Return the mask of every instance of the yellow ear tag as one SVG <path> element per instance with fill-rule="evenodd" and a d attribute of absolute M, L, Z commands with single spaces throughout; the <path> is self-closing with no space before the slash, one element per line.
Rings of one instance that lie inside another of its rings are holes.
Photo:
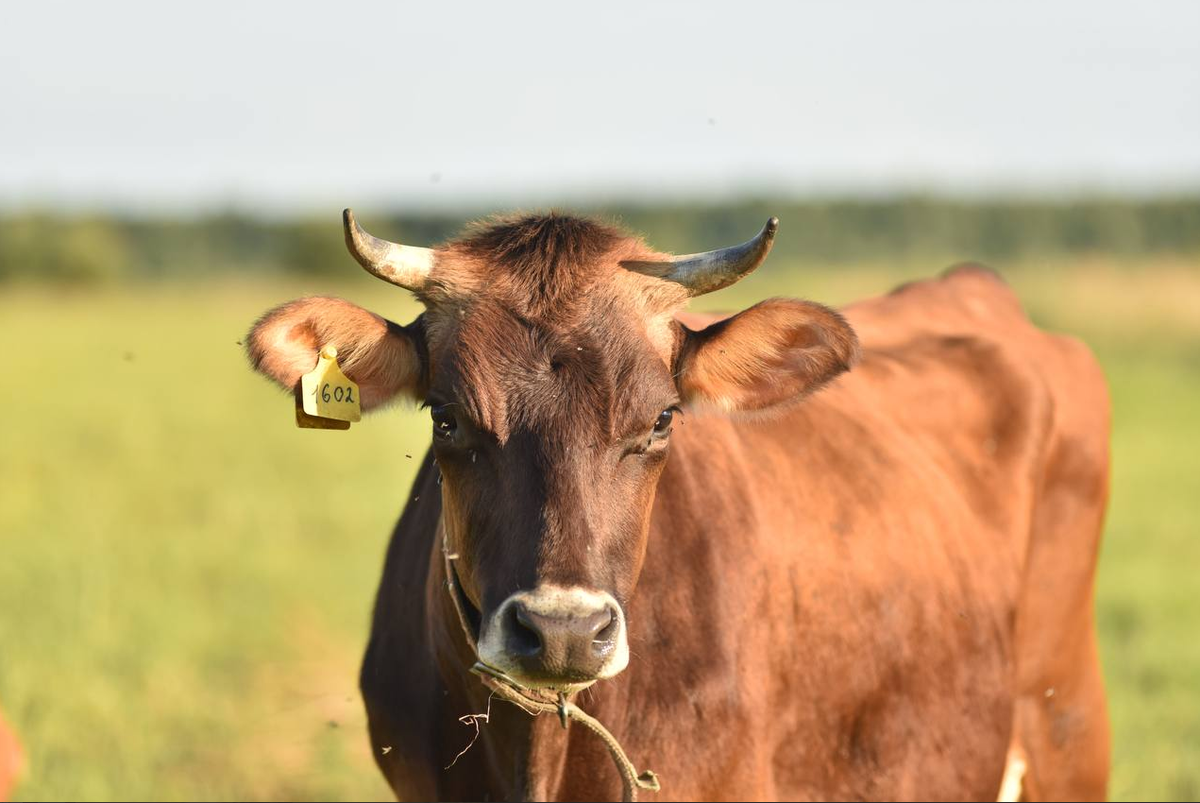
<path fill-rule="evenodd" d="M 351 422 L 361 421 L 360 393 L 358 385 L 344 375 L 336 361 L 337 349 L 330 345 L 322 349 L 316 367 L 301 378 L 300 397 L 296 410 L 297 425 L 304 428 L 339 429 L 348 429 Z"/>

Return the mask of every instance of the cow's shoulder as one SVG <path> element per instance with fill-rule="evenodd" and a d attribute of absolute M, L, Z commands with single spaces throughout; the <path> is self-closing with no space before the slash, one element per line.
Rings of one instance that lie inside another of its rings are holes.
<path fill-rule="evenodd" d="M 908 284 L 887 295 L 850 306 L 845 312 L 863 344 L 863 360 L 826 395 L 828 420 L 850 408 L 875 422 L 883 440 L 911 438 L 912 454 L 943 452 L 957 463 L 950 475 L 963 488 L 982 479 L 981 494 L 998 487 L 991 473 L 998 470 L 1012 478 L 1070 476 L 1091 495 L 1101 496 L 1108 467 L 1109 396 L 1101 368 L 1088 347 L 1076 338 L 1046 331 L 1028 320 L 1014 291 L 996 273 L 977 265 L 961 265 L 933 278 Z"/>
<path fill-rule="evenodd" d="M 865 344 L 899 343 L 919 334 L 938 334 L 983 336 L 1028 329 L 1030 324 L 1014 291 L 995 271 L 974 263 L 953 266 L 939 276 L 905 283 L 886 294 L 849 305 L 844 313 Z"/>
<path fill-rule="evenodd" d="M 1013 289 L 993 270 L 973 262 L 953 266 L 937 277 L 902 285 L 887 295 L 851 306 L 846 312 L 866 349 L 931 351 L 931 341 L 939 341 L 941 349 L 960 355 L 945 364 L 962 370 L 983 367 L 996 373 L 989 382 L 985 376 L 976 377 L 984 386 L 1015 382 L 1028 385 L 1042 396 L 1057 430 L 1074 430 L 1074 434 L 1099 443 L 1107 439 L 1108 394 L 1101 369 L 1090 349 L 1077 338 L 1044 330 L 1030 321 Z M 963 359 L 971 351 L 978 360 Z M 975 344 L 966 348 L 967 339 Z"/>

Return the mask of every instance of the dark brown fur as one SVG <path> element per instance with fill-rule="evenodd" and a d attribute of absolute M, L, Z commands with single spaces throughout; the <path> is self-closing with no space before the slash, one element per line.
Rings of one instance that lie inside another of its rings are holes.
<path fill-rule="evenodd" d="M 1107 489 L 1107 394 L 1093 359 L 1075 342 L 1044 334 L 1027 322 L 1011 292 L 992 276 L 968 267 L 837 313 L 807 302 L 776 299 L 704 330 L 713 320 L 690 315 L 688 328 L 671 318 L 686 296 L 676 286 L 622 269 L 622 262 L 660 258 L 639 242 L 587 221 L 552 215 L 502 222 L 440 249 L 425 313 L 414 326 L 385 328 L 361 315 L 361 336 L 334 326 L 351 352 L 387 349 L 364 363 L 393 373 L 352 378 L 454 405 L 462 432 L 427 454 L 389 548 L 361 679 L 376 760 L 399 797 L 410 799 L 616 799 L 621 784 L 603 746 L 591 733 L 493 701 L 467 669 L 474 660 L 452 608 L 440 557 L 442 537 L 450 533 L 468 602 L 485 614 L 513 592 L 547 582 L 611 592 L 626 612 L 633 658 L 626 672 L 583 693 L 578 702 L 611 729 L 637 764 L 660 772 L 664 799 L 995 799 L 1010 742 L 1029 754 L 1028 798 L 1102 798 L 1107 776 L 1107 726 L 1091 612 L 1092 578 Z M 258 365 L 286 387 L 296 380 L 298 334 L 334 330 L 311 322 L 350 313 L 310 299 L 264 319 L 250 340 Z M 679 402 L 724 413 L 685 415 L 670 439 L 645 440 L 659 410 Z M 478 743 L 447 770 L 474 731 L 457 720 L 490 710 Z M 830 382 L 855 361 L 862 341 L 858 369 Z"/>

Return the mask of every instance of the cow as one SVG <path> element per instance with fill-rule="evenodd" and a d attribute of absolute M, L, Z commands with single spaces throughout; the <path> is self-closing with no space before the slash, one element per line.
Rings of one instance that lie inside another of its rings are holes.
<path fill-rule="evenodd" d="M 746 244 L 685 256 L 670 256 L 605 223 L 559 213 L 491 219 L 433 250 L 375 239 L 345 210 L 345 236 L 350 252 L 369 273 L 415 294 L 425 311 L 402 326 L 338 298 L 305 298 L 276 307 L 255 323 L 246 345 L 256 369 L 291 391 L 325 346 L 334 345 L 367 410 L 408 398 L 429 408 L 431 445 L 405 503 L 387 552 L 360 678 L 374 759 L 398 798 L 417 800 L 602 800 L 661 786 L 661 800 L 1104 798 L 1109 735 L 1093 614 L 1094 573 L 1107 496 L 1109 405 L 1103 374 L 1085 345 L 1032 326 L 1011 289 L 990 270 L 969 264 L 838 311 L 804 300 L 775 298 L 727 317 L 687 313 L 687 299 L 730 285 L 762 264 L 777 233 L 775 218 Z M 658 774 L 632 775 L 617 755 Z"/>

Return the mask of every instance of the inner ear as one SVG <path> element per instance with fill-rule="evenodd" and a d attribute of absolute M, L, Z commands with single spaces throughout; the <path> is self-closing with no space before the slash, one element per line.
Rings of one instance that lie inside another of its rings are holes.
<path fill-rule="evenodd" d="M 363 411 L 370 410 L 400 398 L 423 399 L 425 388 L 423 315 L 407 326 L 401 326 L 342 299 L 314 297 L 290 302 L 268 311 L 253 325 L 246 342 L 247 353 L 255 369 L 289 391 L 297 387 L 301 377 L 315 367 L 320 350 L 332 344 L 337 350 L 338 362 L 343 372 L 359 386 Z"/>
<path fill-rule="evenodd" d="M 793 299 L 771 299 L 698 331 L 687 329 L 676 363 L 677 384 L 686 405 L 715 407 L 728 412 L 763 410 L 797 401 L 850 368 L 859 357 L 858 337 L 840 314 L 817 303 Z"/>

